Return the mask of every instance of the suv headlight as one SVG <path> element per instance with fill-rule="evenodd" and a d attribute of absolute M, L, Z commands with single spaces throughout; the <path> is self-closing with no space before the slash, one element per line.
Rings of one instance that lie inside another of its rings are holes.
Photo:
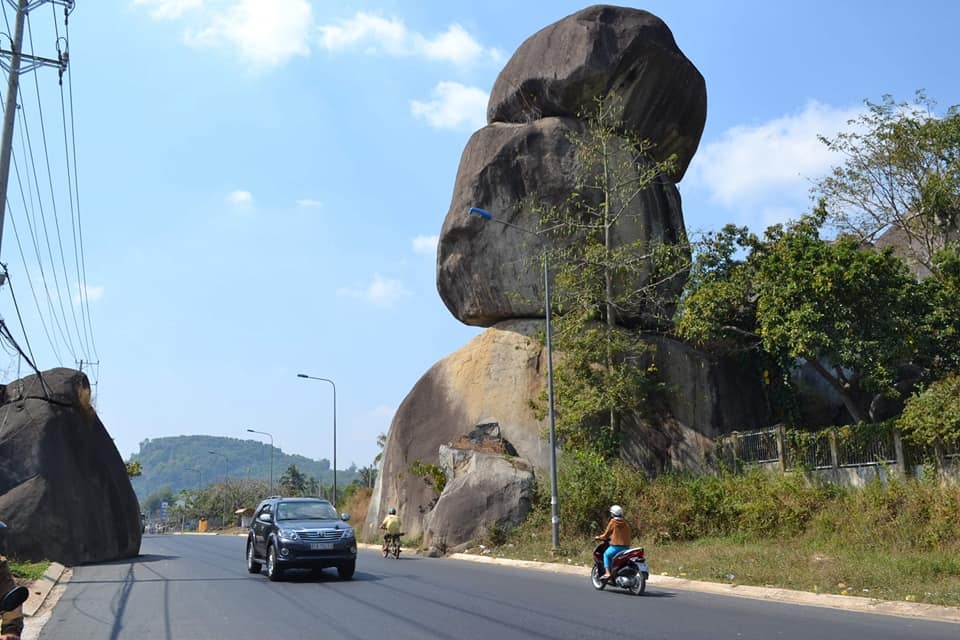
<path fill-rule="evenodd" d="M 355 533 L 353 529 L 349 528 L 350 529 L 345 529 L 342 536 L 342 539 L 346 540 L 350 540 L 355 538 Z"/>
<path fill-rule="evenodd" d="M 279 534 L 282 539 L 291 540 L 299 540 L 299 537 L 297 533 L 294 529 L 286 528 L 281 528 L 277 529 Z"/>

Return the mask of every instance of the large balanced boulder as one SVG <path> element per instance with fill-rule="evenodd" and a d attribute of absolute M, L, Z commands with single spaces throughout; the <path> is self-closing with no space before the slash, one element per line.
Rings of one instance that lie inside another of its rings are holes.
<path fill-rule="evenodd" d="M 548 236 L 538 235 L 539 207 L 563 205 L 575 188 L 577 158 L 568 134 L 581 130 L 584 124 L 572 118 L 547 118 L 523 124 L 492 124 L 471 135 L 462 155 L 455 182 L 451 203 L 439 236 L 437 263 L 437 287 L 441 298 L 452 314 L 464 324 L 488 327 L 508 318 L 544 317 L 544 278 L 541 258 Z M 670 180 L 661 180 L 643 190 L 613 226 L 611 241 L 617 247 L 639 240 L 646 245 L 677 244 L 685 234 L 679 191 Z M 633 315 L 624 314 L 617 319 L 625 325 L 648 324 L 643 310 Z M 468 214 L 470 207 L 483 208 L 511 226 Z M 684 280 L 678 279 L 666 286 L 673 288 L 667 299 L 678 296 Z"/>
<path fill-rule="evenodd" d="M 500 122 L 521 123 L 552 116 L 581 117 L 593 108 L 597 97 L 615 93 L 622 101 L 621 126 L 639 139 L 646 139 L 654 144 L 654 154 L 661 161 L 676 153 L 677 165 L 673 178 L 677 183 L 681 180 L 698 146 L 706 119 L 706 92 L 704 78 L 678 47 L 670 30 L 660 18 L 646 11 L 616 6 L 596 5 L 577 12 L 538 31 L 521 44 L 498 76 L 489 98 L 487 118 L 489 123 Z"/>
<path fill-rule="evenodd" d="M 69 566 L 136 556 L 139 552 L 141 540 L 139 506 L 124 463 L 111 438 L 92 407 L 89 381 L 82 372 L 58 367 L 11 383 L 4 387 L 0 418 L 0 519 L 8 525 L 6 543 L 9 554 L 23 560 L 54 560 Z"/>

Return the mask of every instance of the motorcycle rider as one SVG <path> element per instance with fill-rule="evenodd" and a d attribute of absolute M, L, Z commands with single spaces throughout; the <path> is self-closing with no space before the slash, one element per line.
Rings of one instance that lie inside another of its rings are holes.
<path fill-rule="evenodd" d="M 401 519 L 396 514 L 396 509 L 392 507 L 388 510 L 388 514 L 381 523 L 379 528 L 386 530 L 384 537 L 384 544 L 383 551 L 387 551 L 391 537 L 400 535 L 402 528 Z"/>
<path fill-rule="evenodd" d="M 609 545 L 604 554 L 604 573 L 598 576 L 605 581 L 611 577 L 610 573 L 611 559 L 618 553 L 629 548 L 631 543 L 631 530 L 623 516 L 623 508 L 617 504 L 611 506 L 609 512 L 611 517 L 603 533 L 595 537 L 595 540 L 609 540 Z"/>

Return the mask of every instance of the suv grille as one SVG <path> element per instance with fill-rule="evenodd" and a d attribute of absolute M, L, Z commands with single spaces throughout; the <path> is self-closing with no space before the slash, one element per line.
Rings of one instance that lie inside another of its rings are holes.
<path fill-rule="evenodd" d="M 343 536 L 344 530 L 336 529 L 322 529 L 318 530 L 306 530 L 298 532 L 300 539 L 307 541 L 335 541 L 340 540 Z"/>

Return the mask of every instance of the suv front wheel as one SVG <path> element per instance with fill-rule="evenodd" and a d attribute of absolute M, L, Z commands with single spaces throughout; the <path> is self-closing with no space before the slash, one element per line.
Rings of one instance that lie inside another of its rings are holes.
<path fill-rule="evenodd" d="M 346 580 L 352 578 L 355 572 L 355 568 L 356 564 L 355 560 L 342 564 L 337 567 L 338 573 L 339 578 Z"/>
<path fill-rule="evenodd" d="M 267 550 L 267 576 L 272 581 L 278 581 L 282 579 L 283 571 L 277 564 L 277 552 L 274 544 L 270 543 Z"/>
<path fill-rule="evenodd" d="M 252 574 L 259 574 L 263 565 L 255 559 L 253 540 L 247 542 L 247 551 L 246 555 L 248 572 Z"/>

